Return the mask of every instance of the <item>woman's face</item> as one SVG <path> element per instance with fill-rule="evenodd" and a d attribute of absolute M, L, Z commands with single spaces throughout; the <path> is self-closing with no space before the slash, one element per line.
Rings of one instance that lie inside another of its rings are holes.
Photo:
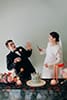
<path fill-rule="evenodd" d="M 50 34 L 48 37 L 48 41 L 51 43 L 55 43 L 56 41 L 55 37 L 54 39 Z"/>

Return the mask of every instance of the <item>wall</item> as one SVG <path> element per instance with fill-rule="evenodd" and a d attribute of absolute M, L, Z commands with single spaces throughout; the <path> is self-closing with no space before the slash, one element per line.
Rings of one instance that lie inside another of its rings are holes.
<path fill-rule="evenodd" d="M 0 72 L 4 72 L 6 70 L 7 72 L 6 65 L 6 55 L 8 52 L 8 51 L 4 44 L 7 39 L 13 39 L 16 43 L 17 47 L 19 45 L 25 46 L 25 45 L 28 40 L 31 41 L 33 50 L 33 54 L 32 54 L 31 58 L 33 65 L 37 67 L 37 66 L 41 66 L 43 65 L 44 57 L 46 55 L 40 56 L 37 50 L 37 45 L 38 45 L 45 48 L 47 44 L 48 38 L 48 34 L 52 31 L 56 31 L 60 34 L 62 41 L 63 45 L 64 59 L 65 63 L 67 61 L 66 56 L 67 58 L 67 49 L 66 45 L 67 39 L 66 35 L 67 31 L 67 0 L 0 0 L 0 70 L 1 68 Z"/>

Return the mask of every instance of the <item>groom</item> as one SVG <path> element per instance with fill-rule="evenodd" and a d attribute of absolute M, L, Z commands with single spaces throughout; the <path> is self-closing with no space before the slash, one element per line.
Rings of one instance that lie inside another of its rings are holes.
<path fill-rule="evenodd" d="M 7 56 L 7 69 L 10 70 L 15 69 L 16 74 L 20 77 L 21 81 L 27 80 L 31 79 L 31 73 L 35 72 L 35 70 L 33 66 L 28 58 L 31 56 L 32 52 L 32 48 L 30 42 L 27 42 L 27 47 L 26 45 L 27 49 L 25 49 L 22 47 L 21 46 L 17 47 L 16 46 L 14 42 L 12 41 L 14 40 L 7 40 L 5 44 L 6 46 L 10 51 L 10 52 Z"/>

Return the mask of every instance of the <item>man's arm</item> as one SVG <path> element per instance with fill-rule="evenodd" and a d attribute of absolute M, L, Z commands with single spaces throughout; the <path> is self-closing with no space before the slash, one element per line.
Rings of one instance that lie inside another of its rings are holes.
<path fill-rule="evenodd" d="M 30 57 L 32 53 L 32 49 L 26 49 L 20 46 L 19 49 L 19 50 L 21 54 L 21 56 Z"/>
<path fill-rule="evenodd" d="M 8 55 L 7 57 L 7 69 L 9 70 L 13 70 L 11 69 L 15 68 L 16 65 Z"/>
<path fill-rule="evenodd" d="M 25 55 L 28 57 L 30 57 L 32 53 L 32 49 L 30 50 L 25 50 Z"/>
<path fill-rule="evenodd" d="M 26 53 L 27 57 L 30 57 L 32 53 L 32 46 L 30 42 L 28 41 L 26 44 Z"/>

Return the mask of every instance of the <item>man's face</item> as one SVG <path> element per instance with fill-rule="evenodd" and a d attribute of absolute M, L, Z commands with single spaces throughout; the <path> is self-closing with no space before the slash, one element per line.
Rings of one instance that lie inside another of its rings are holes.
<path fill-rule="evenodd" d="M 16 50 L 16 46 L 14 42 L 9 42 L 8 44 L 8 48 L 11 52 L 12 51 Z"/>

